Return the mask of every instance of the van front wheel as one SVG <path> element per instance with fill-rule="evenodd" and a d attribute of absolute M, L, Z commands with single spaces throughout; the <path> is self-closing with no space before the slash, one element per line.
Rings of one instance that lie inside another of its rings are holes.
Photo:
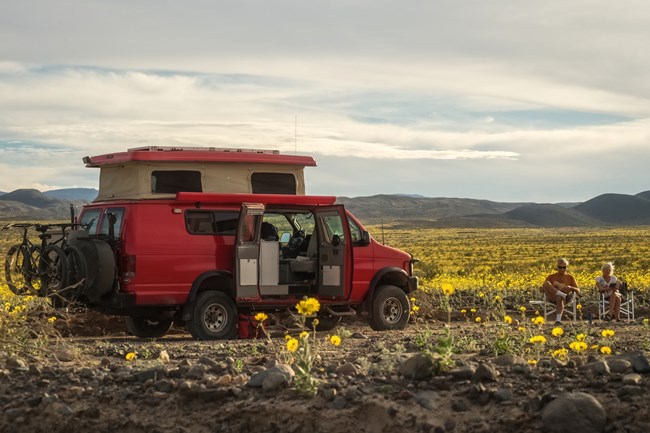
<path fill-rule="evenodd" d="M 372 305 L 370 321 L 371 328 L 375 330 L 395 330 L 404 329 L 409 319 L 410 311 L 410 306 L 408 298 L 405 292 L 401 288 L 390 285 L 386 285 L 377 288 Z"/>
<path fill-rule="evenodd" d="M 222 292 L 214 291 L 205 291 L 199 293 L 194 304 L 192 318 L 188 325 L 188 330 L 195 339 L 205 340 L 214 339 L 231 339 L 236 337 L 237 333 L 237 312 L 236 307 L 232 299 Z"/>
<path fill-rule="evenodd" d="M 140 338 L 159 338 L 165 335 L 172 325 L 172 319 L 145 317 L 126 317 L 126 325 L 128 330 L 131 334 Z"/>

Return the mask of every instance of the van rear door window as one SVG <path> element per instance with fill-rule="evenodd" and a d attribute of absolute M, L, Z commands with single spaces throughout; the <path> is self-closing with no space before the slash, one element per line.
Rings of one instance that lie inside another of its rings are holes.
<path fill-rule="evenodd" d="M 223 211 L 208 211 L 188 210 L 185 214 L 186 229 L 190 234 L 203 235 L 234 236 L 238 225 L 239 212 Z"/>
<path fill-rule="evenodd" d="M 93 235 L 97 233 L 97 229 L 99 226 L 99 218 L 101 214 L 102 210 L 101 208 L 94 208 L 90 209 L 85 209 L 79 221 L 83 229 L 88 230 L 89 234 Z"/>
<path fill-rule="evenodd" d="M 255 194 L 283 194 L 296 195 L 296 181 L 294 175 L 289 173 L 266 173 L 260 172 L 258 173 L 253 173 L 251 178 L 252 188 L 252 192 Z"/>
<path fill-rule="evenodd" d="M 102 217 L 102 222 L 100 228 L 100 234 L 105 235 L 109 234 L 110 221 L 109 223 L 109 214 L 113 214 L 116 217 L 114 225 L 114 234 L 115 238 L 120 238 L 122 224 L 124 216 L 124 208 L 107 208 Z"/>
<path fill-rule="evenodd" d="M 153 171 L 151 177 L 151 189 L 152 193 L 166 193 L 189 192 L 202 192 L 201 174 L 199 171 L 181 170 L 174 170 L 172 171 Z"/>

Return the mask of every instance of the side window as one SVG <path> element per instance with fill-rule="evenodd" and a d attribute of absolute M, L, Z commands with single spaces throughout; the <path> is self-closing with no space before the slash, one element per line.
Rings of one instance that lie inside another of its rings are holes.
<path fill-rule="evenodd" d="M 191 234 L 200 235 L 234 236 L 236 232 L 239 216 L 239 212 L 221 211 L 188 210 L 185 214 L 185 222 L 187 231 Z"/>
<path fill-rule="evenodd" d="M 151 189 L 152 193 L 166 193 L 189 192 L 202 192 L 201 174 L 199 171 L 181 170 L 175 170 L 173 171 L 153 171 L 151 177 Z"/>
<path fill-rule="evenodd" d="M 255 194 L 285 194 L 296 195 L 296 181 L 294 175 L 289 173 L 269 173 L 257 172 L 252 174 L 251 179 L 252 192 Z"/>
<path fill-rule="evenodd" d="M 361 228 L 352 220 L 348 219 L 351 238 L 353 244 L 357 244 L 362 238 L 361 232 Z"/>
<path fill-rule="evenodd" d="M 343 228 L 342 221 L 340 216 L 337 212 L 336 214 L 324 215 L 320 218 L 323 223 L 323 229 L 326 241 L 330 244 L 334 235 L 338 235 L 343 242 L 345 239 L 345 234 Z"/>
<path fill-rule="evenodd" d="M 79 222 L 85 230 L 86 229 L 91 234 L 96 234 L 99 223 L 99 218 L 101 214 L 102 210 L 101 208 L 92 208 L 84 211 L 81 216 Z"/>
<path fill-rule="evenodd" d="M 107 208 L 103 215 L 101 225 L 100 234 L 104 235 L 108 235 L 109 229 L 110 224 L 108 218 L 109 213 L 113 214 L 117 217 L 114 226 L 114 235 L 116 238 L 120 238 L 122 224 L 124 215 L 124 208 Z"/>

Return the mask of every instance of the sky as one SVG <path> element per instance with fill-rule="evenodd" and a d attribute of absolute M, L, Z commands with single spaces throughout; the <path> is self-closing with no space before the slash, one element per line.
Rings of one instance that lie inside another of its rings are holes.
<path fill-rule="evenodd" d="M 539 1 L 491 0 L 186 0 L 0 0 L 0 192 L 23 188 L 51 189 L 98 186 L 98 170 L 83 167 L 82 157 L 146 146 L 198 146 L 269 149 L 314 156 L 319 167 L 306 168 L 307 193 L 350 197 L 380 194 L 417 194 L 430 197 L 455 197 L 514 202 L 578 202 L 606 193 L 636 194 L 650 189 L 650 66 L 650 1 L 552 0 Z"/>

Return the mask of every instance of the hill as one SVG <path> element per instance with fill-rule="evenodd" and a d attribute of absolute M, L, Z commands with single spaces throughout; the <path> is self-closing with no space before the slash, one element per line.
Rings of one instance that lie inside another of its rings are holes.
<path fill-rule="evenodd" d="M 343 204 L 357 217 L 370 223 L 375 223 L 384 220 L 406 219 L 435 220 L 450 217 L 479 214 L 497 215 L 519 207 L 522 203 L 501 203 L 484 200 L 453 198 L 441 198 L 413 197 L 401 195 L 374 195 L 376 196 L 350 198 L 346 197 L 337 197 L 337 203 Z"/>
<path fill-rule="evenodd" d="M 5 220 L 65 220 L 70 218 L 70 205 L 72 204 L 78 211 L 88 200 L 62 200 L 48 196 L 35 189 L 21 189 L 0 195 L 0 219 Z"/>
<path fill-rule="evenodd" d="M 95 199 L 98 194 L 98 190 L 94 188 L 68 188 L 66 189 L 61 189 L 45 191 L 43 194 L 49 197 L 58 199 L 62 200 L 83 201 L 89 202 Z"/>
<path fill-rule="evenodd" d="M 528 204 L 507 212 L 503 215 L 509 219 L 521 221 L 529 224 L 533 226 L 544 227 L 570 227 L 593 226 L 603 225 L 601 221 L 586 215 L 572 208 L 568 208 L 555 204 Z"/>
<path fill-rule="evenodd" d="M 642 198 L 650 200 L 650 190 L 649 190 L 647 191 L 646 191 L 636 194 L 636 196 Z"/>
<path fill-rule="evenodd" d="M 642 193 L 634 196 L 621 194 L 603 194 L 578 205 L 573 208 L 585 215 L 610 224 L 639 225 L 643 225 L 650 224 L 650 200 L 643 197 Z"/>

